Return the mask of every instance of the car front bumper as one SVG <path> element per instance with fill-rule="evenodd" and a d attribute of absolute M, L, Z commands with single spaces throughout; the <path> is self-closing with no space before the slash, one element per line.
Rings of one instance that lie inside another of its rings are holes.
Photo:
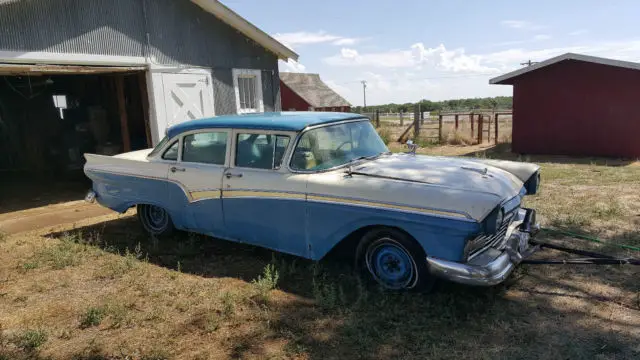
<path fill-rule="evenodd" d="M 503 282 L 523 259 L 530 255 L 538 249 L 529 245 L 529 239 L 537 233 L 539 226 L 536 222 L 535 210 L 529 209 L 520 209 L 515 219 L 511 224 L 505 236 L 504 242 L 495 247 L 491 247 L 478 254 L 471 260 L 465 263 L 444 260 L 427 256 L 427 260 L 430 272 L 436 277 L 463 284 L 481 286 L 491 286 Z"/>

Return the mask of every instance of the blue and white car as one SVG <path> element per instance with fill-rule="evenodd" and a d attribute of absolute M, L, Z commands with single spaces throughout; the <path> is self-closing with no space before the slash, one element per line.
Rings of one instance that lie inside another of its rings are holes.
<path fill-rule="evenodd" d="M 536 233 L 535 211 L 520 207 L 523 196 L 536 193 L 540 182 L 539 167 L 533 164 L 481 159 L 426 156 L 409 153 L 391 154 L 369 121 L 356 113 L 282 112 L 265 114 L 222 116 L 185 122 L 169 128 L 165 137 L 155 148 L 112 156 L 86 154 L 85 173 L 94 183 L 86 198 L 121 213 L 134 206 L 145 230 L 154 236 L 167 235 L 175 229 L 209 235 L 216 238 L 255 245 L 314 260 L 321 259 L 340 244 L 340 249 L 352 249 L 358 266 L 382 286 L 389 289 L 428 289 L 436 277 L 473 285 L 492 285 L 502 282 L 531 250 L 528 239 Z"/>

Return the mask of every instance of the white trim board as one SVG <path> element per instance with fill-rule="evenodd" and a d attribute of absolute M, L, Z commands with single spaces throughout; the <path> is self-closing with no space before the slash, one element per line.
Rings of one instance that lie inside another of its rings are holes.
<path fill-rule="evenodd" d="M 536 64 L 519 69 L 497 77 L 490 79 L 488 84 L 500 84 L 505 81 L 521 75 L 565 60 L 573 60 L 611 66 L 636 70 L 640 70 L 640 63 L 631 62 L 611 59 L 585 55 L 573 53 L 568 53 L 551 58 Z"/>
<path fill-rule="evenodd" d="M 147 65 L 148 63 L 144 57 L 121 56 L 99 55 L 90 54 L 70 53 L 38 52 L 21 52 L 0 50 L 0 62 L 11 63 L 19 63 L 73 65 L 121 66 L 134 66 Z"/>

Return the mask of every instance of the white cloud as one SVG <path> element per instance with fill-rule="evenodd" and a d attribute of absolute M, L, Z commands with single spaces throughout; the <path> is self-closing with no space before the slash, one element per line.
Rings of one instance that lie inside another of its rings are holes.
<path fill-rule="evenodd" d="M 333 45 L 342 46 L 349 45 L 353 45 L 360 41 L 360 39 L 356 38 L 341 38 L 332 42 Z"/>
<path fill-rule="evenodd" d="M 587 34 L 589 31 L 585 29 L 578 29 L 569 33 L 568 35 L 573 36 L 577 36 Z"/>
<path fill-rule="evenodd" d="M 310 32 L 300 31 L 302 32 L 280 33 L 273 34 L 273 37 L 290 48 L 303 45 L 325 43 L 329 43 L 340 46 L 348 45 L 352 45 L 362 40 L 358 38 L 344 37 L 328 33 L 324 31 Z"/>
<path fill-rule="evenodd" d="M 538 24 L 533 23 L 528 21 L 520 20 L 504 20 L 500 23 L 505 27 L 521 30 L 540 30 L 546 28 L 546 26 Z"/>
<path fill-rule="evenodd" d="M 304 65 L 294 60 L 290 59 L 287 61 L 289 62 L 279 61 L 279 69 L 282 73 L 282 71 L 287 72 L 305 72 L 306 68 Z"/>
<path fill-rule="evenodd" d="M 469 52 L 465 49 L 449 49 L 443 44 L 429 46 L 420 42 L 404 48 L 383 50 L 362 50 L 367 47 L 344 47 L 331 56 L 324 58 L 323 62 L 329 65 L 320 70 L 323 77 L 335 80 L 327 83 L 354 105 L 363 105 L 361 80 L 367 80 L 367 101 L 369 105 L 393 102 L 401 103 L 423 99 L 440 100 L 465 97 L 480 97 L 512 94 L 512 87 L 489 85 L 488 79 L 522 67 L 520 63 L 528 60 L 542 61 L 564 53 L 571 52 L 630 61 L 640 61 L 640 38 L 634 39 L 599 42 L 570 42 L 567 46 L 543 47 L 546 43 L 541 40 L 536 42 L 533 35 L 521 45 L 498 51 Z"/>
<path fill-rule="evenodd" d="M 337 66 L 369 66 L 377 68 L 421 68 L 425 67 L 448 72 L 464 72 L 481 73 L 494 72 L 498 69 L 480 65 L 481 57 L 476 55 L 467 55 L 464 49 L 447 50 L 443 44 L 433 48 L 426 48 L 423 43 L 415 43 L 405 50 L 392 50 L 381 52 L 364 53 L 360 54 L 357 50 L 348 48 L 341 49 L 340 53 L 323 59 L 326 64 Z"/>

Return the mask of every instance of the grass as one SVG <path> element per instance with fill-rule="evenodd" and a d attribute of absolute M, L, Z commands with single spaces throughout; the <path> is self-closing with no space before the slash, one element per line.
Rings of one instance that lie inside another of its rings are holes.
<path fill-rule="evenodd" d="M 85 220 L 72 226 L 7 236 L 0 244 L 0 359 L 39 359 L 265 359 L 272 358 L 325 359 L 365 358 L 504 359 L 629 359 L 640 358 L 640 286 L 637 269 L 623 266 L 521 266 L 505 285 L 489 288 L 473 288 L 442 283 L 434 294 L 390 293 L 368 286 L 342 262 L 333 257 L 318 263 L 253 247 L 200 236 L 179 235 L 167 240 L 150 240 L 141 232 L 134 216 L 112 216 Z M 620 161 L 553 157 L 532 157 L 527 160 L 541 164 L 543 180 L 540 194 L 526 198 L 526 205 L 536 208 L 543 225 L 575 230 L 598 237 L 610 243 L 640 244 L 640 164 Z M 418 152 L 518 160 L 518 156 L 477 145 L 421 148 Z M 576 243 L 557 235 L 541 234 L 543 240 L 617 254 L 616 249 L 589 243 Z M 540 258 L 561 258 L 566 255 L 548 250 L 536 256 Z M 620 254 L 629 256 L 633 253 L 621 250 Z"/>

